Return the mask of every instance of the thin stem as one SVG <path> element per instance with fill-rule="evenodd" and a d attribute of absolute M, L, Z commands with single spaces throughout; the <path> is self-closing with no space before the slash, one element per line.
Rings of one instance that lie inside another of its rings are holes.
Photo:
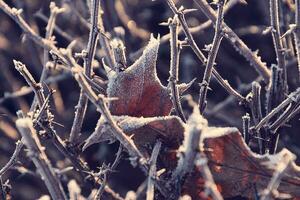
<path fill-rule="evenodd" d="M 22 118 L 24 119 L 19 119 L 16 121 L 16 125 L 22 136 L 24 140 L 24 144 L 25 144 L 29 151 L 28 154 L 38 170 L 48 189 L 50 194 L 53 199 L 67 199 L 66 195 L 64 192 L 62 185 L 54 171 L 54 170 L 44 151 L 36 133 L 35 129 L 34 131 L 32 120 L 28 118 Z"/>
<path fill-rule="evenodd" d="M 89 37 L 87 46 L 86 51 L 86 56 L 84 59 L 84 69 L 86 76 L 90 78 L 92 73 L 92 64 L 94 59 L 96 47 L 97 46 L 98 36 L 99 31 L 98 28 L 99 11 L 100 5 L 100 0 L 92 0 L 91 25 Z M 79 98 L 78 103 L 76 107 L 75 117 L 74 118 L 73 123 L 70 134 L 69 140 L 71 144 L 73 144 L 77 142 L 82 126 L 87 107 L 88 102 L 88 98 L 84 95 L 82 89 L 81 89 Z"/>
<path fill-rule="evenodd" d="M 191 33 L 192 34 L 200 33 L 204 31 L 205 29 L 209 28 L 212 24 L 213 23 L 209 20 L 207 20 L 199 25 L 189 28 L 189 30 Z M 224 10 L 224 14 L 229 13 L 227 12 L 237 4 L 240 3 L 240 0 L 229 0 L 227 4 L 225 6 Z M 129 56 L 131 60 L 135 60 L 135 58 L 139 58 L 142 53 L 144 49 L 144 47 L 141 48 L 135 52 L 129 55 Z M 163 36 L 162 36 L 160 40 L 160 44 L 164 44 L 164 43 L 169 41 L 172 34 L 168 33 Z M 181 34 L 183 31 L 182 27 L 180 27 L 178 31 L 178 34 Z"/>
<path fill-rule="evenodd" d="M 175 15 L 178 15 L 178 18 L 181 25 L 187 38 L 187 40 L 190 46 L 200 61 L 204 64 L 205 64 L 207 60 L 195 42 L 186 22 L 184 14 L 182 10 L 178 10 L 172 0 L 167 0 L 168 5 Z M 221 86 L 230 94 L 234 96 L 238 99 L 239 102 L 245 102 L 245 98 L 235 90 L 231 87 L 227 80 L 224 80 L 218 72 L 214 69 L 213 68 L 212 73 L 213 75 Z"/>
<path fill-rule="evenodd" d="M 249 145 L 250 137 L 250 116 L 247 112 L 242 118 L 243 124 L 243 137 L 246 144 Z"/>
<path fill-rule="evenodd" d="M 174 187 L 175 187 L 176 191 L 173 195 L 174 195 L 174 199 L 178 199 L 181 193 L 180 182 L 181 184 L 186 174 L 190 173 L 194 168 L 194 165 L 196 157 L 199 152 L 200 137 L 201 135 L 202 130 L 207 126 L 207 123 L 200 115 L 199 109 L 194 105 L 193 113 L 190 117 L 187 122 L 187 126 L 188 128 L 186 131 L 184 141 L 181 147 L 182 151 L 179 155 L 180 155 L 177 165 L 176 169 L 175 169 L 169 184 Z"/>
<path fill-rule="evenodd" d="M 110 168 L 109 170 L 108 168 L 104 174 L 104 180 L 103 180 L 99 189 L 96 194 L 95 199 L 100 200 L 105 188 L 107 183 L 107 179 L 108 179 L 110 174 L 117 166 L 121 158 L 123 148 L 121 144 L 120 143 L 118 151 L 116 155 L 116 157 L 113 163 Z"/>
<path fill-rule="evenodd" d="M 147 190 L 146 194 L 147 194 L 146 200 L 154 200 L 154 199 L 155 181 L 152 181 L 156 179 L 157 165 L 156 167 L 157 161 L 157 160 L 161 146 L 162 145 L 161 141 L 157 141 L 152 151 L 151 157 L 149 161 L 150 165 L 150 167 L 148 175 L 148 179 Z"/>
<path fill-rule="evenodd" d="M 228 27 L 224 21 L 223 24 L 223 30 L 225 34 L 224 35 L 240 54 L 245 57 L 256 70 L 263 78 L 265 83 L 268 84 L 270 80 L 270 72 L 265 63 L 263 63 L 258 55 L 250 50 L 248 46 L 233 32 L 233 30 Z M 213 9 L 210 6 L 206 0 L 193 0 L 199 7 L 206 16 L 208 17 L 215 25 L 217 20 L 217 16 Z"/>
<path fill-rule="evenodd" d="M 252 85 L 252 97 L 251 108 L 252 118 L 254 122 L 255 126 L 256 125 L 260 122 L 262 118 L 261 101 L 261 87 L 259 83 L 255 82 L 253 82 Z M 264 153 L 264 149 L 262 139 L 265 139 L 262 135 L 260 131 L 258 131 L 258 143 L 260 155 Z"/>
<path fill-rule="evenodd" d="M 287 73 L 285 63 L 285 54 L 282 40 L 281 39 L 280 29 L 279 16 L 279 8 L 278 4 L 279 4 L 278 0 L 270 0 L 270 17 L 271 21 L 272 33 L 273 42 L 277 58 L 277 62 L 279 69 L 282 69 L 283 71 L 284 92 L 287 90 Z"/>
<path fill-rule="evenodd" d="M 297 56 L 298 72 L 298 80 L 300 85 L 300 4 L 299 0 L 295 0 L 295 30 L 293 32 L 295 43 L 296 52 Z"/>
<path fill-rule="evenodd" d="M 0 9 L 4 11 L 7 15 L 12 18 L 29 37 L 31 39 L 37 44 L 44 48 L 52 51 L 65 63 L 67 63 L 65 59 L 62 55 L 61 53 L 56 46 L 52 42 L 41 37 L 33 31 L 30 27 L 21 16 L 21 14 L 22 10 L 18 10 L 15 8 L 11 8 L 2 0 L 0 0 Z"/>
<path fill-rule="evenodd" d="M 219 2 L 218 0 L 218 8 L 217 21 L 215 27 L 215 34 L 213 40 L 212 46 L 210 52 L 209 50 L 208 60 L 206 64 L 206 66 L 203 78 L 200 88 L 199 103 L 199 110 L 202 115 L 206 107 L 207 102 L 206 100 L 207 96 L 207 92 L 209 85 L 212 73 L 213 68 L 215 63 L 215 61 L 223 35 L 222 29 L 223 15 L 223 9 L 225 1 L 224 0 L 220 0 Z"/>
<path fill-rule="evenodd" d="M 271 118 L 277 114 L 283 109 L 287 106 L 292 102 L 299 102 L 300 100 L 300 88 L 299 88 L 295 91 L 289 94 L 287 98 L 280 104 L 265 116 L 254 128 L 257 131 L 265 125 L 271 120 Z"/>
<path fill-rule="evenodd" d="M 64 8 L 58 8 L 53 1 L 50 4 L 50 12 L 51 12 L 46 28 L 46 32 L 45 39 L 49 41 L 52 41 L 51 36 L 52 38 L 53 31 L 55 26 L 56 18 L 58 14 L 63 12 L 64 10 Z M 49 60 L 49 50 L 45 48 L 43 54 L 44 60 L 42 74 L 41 74 L 39 82 L 42 83 L 47 78 L 49 69 L 48 69 L 46 65 Z M 34 96 L 34 99 L 30 110 L 33 110 L 37 104 L 37 96 Z"/>
<path fill-rule="evenodd" d="M 171 36 L 170 41 L 171 56 L 170 65 L 170 69 L 169 86 L 171 90 L 171 99 L 174 107 L 177 114 L 182 120 L 184 122 L 186 122 L 186 119 L 184 115 L 182 107 L 180 102 L 180 98 L 179 91 L 177 86 L 179 70 L 179 63 L 178 34 L 178 26 L 179 24 L 178 19 L 176 14 L 173 19 L 170 20 L 169 25 L 170 32 Z"/>
<path fill-rule="evenodd" d="M 20 140 L 16 142 L 16 147 L 13 154 L 3 168 L 1 168 L 0 173 L 0 177 L 2 176 L 17 163 L 18 158 L 21 151 L 24 145 L 22 141 L 20 141 Z"/>
<path fill-rule="evenodd" d="M 32 93 L 33 91 L 32 87 L 28 86 L 23 86 L 25 87 L 20 88 L 20 90 L 10 93 L 5 94 L 4 97 L 0 98 L 0 104 L 1 104 L 6 101 L 11 99 L 16 98 Z M 69 77 L 70 77 L 70 73 L 65 73 L 61 74 L 47 78 L 47 79 L 43 82 L 47 84 L 52 83 L 58 82 L 64 80 Z"/>
<path fill-rule="evenodd" d="M 105 54 L 105 58 L 104 58 L 106 62 L 111 69 L 114 69 L 114 63 L 113 54 L 109 44 L 110 44 L 108 37 L 106 37 L 105 32 L 106 34 L 105 29 L 102 17 L 103 13 L 102 9 L 99 15 L 98 23 L 98 27 L 100 31 L 99 41 L 100 45 L 104 50 Z"/>

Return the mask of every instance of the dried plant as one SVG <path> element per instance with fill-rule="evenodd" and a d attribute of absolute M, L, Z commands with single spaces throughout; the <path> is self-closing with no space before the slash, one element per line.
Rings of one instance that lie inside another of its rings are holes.
<path fill-rule="evenodd" d="M 296 163 L 300 153 L 295 134 L 299 131 L 300 91 L 300 4 L 299 0 L 280 1 L 276 0 L 263 1 L 255 0 L 259 8 L 254 7 L 252 2 L 241 0 L 196 0 L 189 2 L 168 0 L 156 1 L 135 1 L 65 0 L 53 2 L 35 1 L 29 2 L 6 2 L 0 0 L 0 63 L 2 71 L 0 79 L 0 131 L 0 199 L 69 199 L 73 200 L 94 199 L 140 200 L 181 199 L 249 199 L 300 198 L 300 168 Z M 248 8 L 251 13 L 241 28 L 229 28 L 240 20 L 232 15 L 231 11 L 243 16 Z M 268 19 L 261 25 L 249 24 L 256 11 Z M 258 45 L 250 41 L 246 38 L 269 38 Z M 39 11 L 33 16 L 31 12 L 40 6 Z M 252 51 L 253 46 L 261 51 Z M 227 94 L 227 99 L 219 102 Z M 231 46 L 239 53 L 230 50 Z M 117 149 L 112 143 L 118 143 Z M 202 23 L 203 17 L 208 19 Z"/>

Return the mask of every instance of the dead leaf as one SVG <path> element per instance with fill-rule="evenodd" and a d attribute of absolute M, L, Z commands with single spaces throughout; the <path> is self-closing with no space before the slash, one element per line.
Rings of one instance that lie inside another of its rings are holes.
<path fill-rule="evenodd" d="M 165 146 L 169 148 L 177 149 L 180 145 L 183 139 L 184 125 L 180 119 L 176 116 L 154 117 L 148 117 L 146 118 L 142 117 L 118 116 L 114 116 L 115 120 L 121 129 L 129 136 L 130 136 L 138 148 L 143 148 L 150 144 L 154 144 L 157 139 L 159 138 L 163 140 Z M 105 141 L 109 141 L 114 142 L 115 140 L 111 132 L 109 123 L 108 125 L 102 117 L 99 121 L 95 130 L 92 134 L 85 142 L 83 149 L 84 150 L 88 147 L 93 144 Z"/>
<path fill-rule="evenodd" d="M 108 77 L 108 82 L 107 93 L 108 97 L 117 97 L 117 100 L 109 102 L 109 109 L 113 115 L 127 115 L 137 117 L 145 116 L 143 117 L 165 116 L 169 115 L 172 107 L 172 103 L 170 97 L 170 92 L 167 87 L 163 86 L 157 76 L 156 67 L 157 56 L 159 45 L 159 38 L 157 39 L 151 36 L 149 43 L 143 52 L 142 56 L 131 65 L 123 71 L 118 72 L 114 71 L 107 67 L 105 67 Z M 191 86 L 193 81 L 188 84 L 182 84 L 178 85 L 179 89 L 181 93 Z"/>
<path fill-rule="evenodd" d="M 241 135 L 237 129 L 233 128 L 215 128 L 209 127 L 202 134 L 204 149 L 204 151 L 209 161 L 209 166 L 215 181 L 223 196 L 225 198 L 240 196 L 255 200 L 255 194 L 263 191 L 267 186 L 280 160 L 287 154 L 293 154 L 286 149 L 274 155 L 259 155 L 251 151 L 245 143 Z M 294 162 L 292 165 L 292 169 L 285 173 L 278 189 L 281 193 L 287 193 L 295 197 L 300 197 L 300 168 Z M 195 198 L 202 192 L 203 184 L 203 180 L 198 172 L 198 177 L 194 176 L 190 176 L 186 181 L 187 186 L 184 192 Z"/>

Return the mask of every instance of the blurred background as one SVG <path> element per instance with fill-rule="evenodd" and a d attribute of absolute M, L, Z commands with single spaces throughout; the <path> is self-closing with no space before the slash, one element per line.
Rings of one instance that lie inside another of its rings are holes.
<path fill-rule="evenodd" d="M 0 158 L 0 169 L 6 163 L 14 151 L 15 143 L 20 137 L 14 125 L 17 109 L 27 113 L 33 99 L 33 93 L 28 90 L 26 82 L 14 68 L 13 59 L 23 62 L 37 81 L 40 77 L 43 67 L 43 49 L 35 44 L 26 36 L 15 22 L 0 9 Z M 174 15 L 171 11 L 164 0 L 108 0 L 102 1 L 104 28 L 113 37 L 115 33 L 114 27 L 122 27 L 125 32 L 124 37 L 128 66 L 137 58 L 137 51 L 146 45 L 151 34 L 163 36 L 169 32 L 169 27 L 158 25 Z M 225 21 L 253 51 L 257 51 L 269 68 L 276 60 L 270 32 L 268 28 L 270 24 L 269 15 L 269 2 L 265 0 L 247 0 L 247 5 L 236 0 L 228 0 L 233 6 L 225 13 Z M 57 47 L 66 47 L 72 40 L 78 40 L 75 52 L 79 53 L 87 44 L 89 29 L 85 22 L 89 20 L 89 14 L 86 1 L 76 0 L 61 0 L 55 2 L 58 7 L 65 7 L 65 12 L 58 15 L 54 34 Z M 74 108 L 77 103 L 79 95 L 79 87 L 71 75 L 59 70 L 53 70 L 53 77 L 60 77 L 47 85 L 57 91 L 50 100 L 51 110 L 57 123 L 55 127 L 59 135 L 64 139 L 68 139 L 74 116 Z M 257 72 L 231 45 L 227 40 L 223 39 L 217 58 L 217 71 L 245 96 L 251 91 L 251 82 L 258 78 Z M 242 130 L 242 117 L 248 110 L 238 105 L 237 101 L 228 96 L 227 92 L 213 79 L 210 85 L 211 89 L 208 94 L 208 107 L 205 116 L 211 126 L 233 126 Z M 11 192 L 13 199 L 38 199 L 42 194 L 47 194 L 47 190 L 42 181 L 36 177 L 35 169 L 29 159 L 25 157 L 26 152 L 22 152 L 20 163 L 1 178 L 4 183 L 8 180 L 12 188 Z M 51 1 L 27 0 L 9 0 L 4 1 L 12 7 L 21 8 L 23 17 L 35 32 L 45 38 L 45 30 L 50 12 L 49 5 Z M 124 155 L 116 170 L 109 179 L 110 186 L 125 197 L 127 191 L 136 190 L 146 178 L 138 168 L 133 168 Z M 204 67 L 189 47 L 183 47 L 180 56 L 180 82 L 188 82 L 197 77 L 195 82 L 185 94 L 191 94 L 196 101 L 199 93 L 199 84 L 202 80 Z M 104 163 L 112 163 L 119 144 L 112 144 L 103 143 L 94 145 L 80 155 L 94 171 Z M 299 115 L 289 122 L 289 126 L 283 127 L 278 150 L 286 147 L 296 154 L 300 155 Z M 157 66 L 158 76 L 164 85 L 168 84 L 170 52 L 169 42 L 165 39 L 160 46 Z M 280 8 L 282 33 L 286 32 L 289 24 L 294 23 L 294 9 L 292 0 L 282 0 Z M 89 104 L 82 131 L 82 141 L 92 133 L 99 118 L 99 114 L 93 105 Z M 289 92 L 295 90 L 299 81 L 297 75 L 297 66 L 294 51 L 289 51 L 287 56 Z M 211 42 L 214 35 L 214 30 L 212 26 L 203 26 L 201 31 L 193 34 L 196 42 L 204 51 Z M 204 24 L 208 20 L 201 11 L 197 10 L 186 15 L 189 26 L 196 27 Z M 48 157 L 53 161 L 64 160 L 64 157 L 49 143 Z M 198 8 L 191 0 L 185 1 L 176 1 L 177 8 L 182 5 L 186 8 Z M 106 80 L 101 64 L 95 68 L 95 73 Z M 101 63 L 101 50 L 98 45 L 96 59 Z M 187 103 L 183 101 L 183 107 L 187 115 L 190 111 Z M 180 39 L 184 41 L 184 35 L 180 33 Z M 265 99 L 265 94 L 262 94 L 262 103 Z M 60 162 L 52 163 L 60 167 Z"/>

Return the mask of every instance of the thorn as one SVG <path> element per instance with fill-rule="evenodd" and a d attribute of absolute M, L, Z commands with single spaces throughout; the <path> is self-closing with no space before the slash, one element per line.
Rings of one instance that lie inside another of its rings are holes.
<path fill-rule="evenodd" d="M 197 11 L 199 9 L 186 9 L 182 11 L 183 14 L 187 14 Z"/>
<path fill-rule="evenodd" d="M 268 34 L 272 31 L 272 27 L 270 26 L 269 26 L 265 28 L 262 32 L 263 35 L 267 35 Z"/>

